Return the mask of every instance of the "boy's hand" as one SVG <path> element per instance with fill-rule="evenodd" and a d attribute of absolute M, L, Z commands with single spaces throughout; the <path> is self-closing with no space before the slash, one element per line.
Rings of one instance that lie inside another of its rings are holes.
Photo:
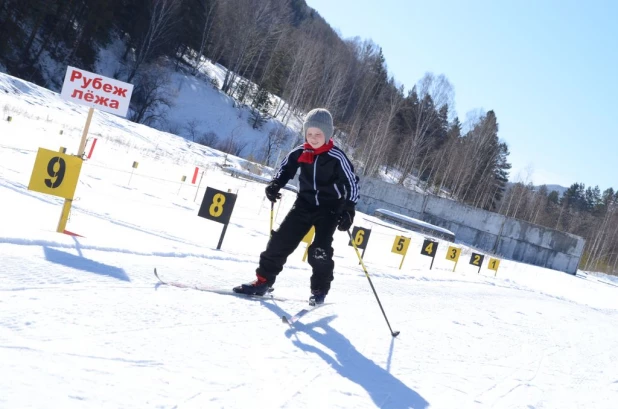
<path fill-rule="evenodd" d="M 272 181 L 269 185 L 266 186 L 265 191 L 266 196 L 268 200 L 274 203 L 279 199 L 281 198 L 281 194 L 279 193 L 280 187 L 277 183 L 276 181 Z"/>
<path fill-rule="evenodd" d="M 338 230 L 345 231 L 349 230 L 353 223 L 355 214 L 355 205 L 352 201 L 347 201 L 343 207 L 339 216 L 338 221 Z"/>

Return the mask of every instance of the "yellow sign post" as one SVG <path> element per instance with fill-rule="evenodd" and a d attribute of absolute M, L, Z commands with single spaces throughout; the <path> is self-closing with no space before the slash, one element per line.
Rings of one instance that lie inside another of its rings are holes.
<path fill-rule="evenodd" d="M 453 269 L 453 273 L 455 271 L 458 261 L 459 257 L 461 253 L 461 248 L 458 248 L 453 246 L 449 246 L 447 251 L 446 258 L 448 260 L 452 260 L 455 264 Z"/>
<path fill-rule="evenodd" d="M 402 255 L 403 256 L 400 264 L 399 269 L 401 269 L 411 240 L 410 238 L 402 236 L 396 236 L 395 240 L 392 247 L 391 252 Z"/>
<path fill-rule="evenodd" d="M 83 131 L 77 155 L 75 158 L 80 161 L 80 170 L 81 168 L 81 163 L 83 160 L 87 138 L 88 133 L 94 111 L 94 108 L 90 107 L 88 113 L 86 123 Z M 57 232 L 64 233 L 69 216 L 72 205 L 73 196 L 72 198 L 65 198 L 65 200 L 57 228 Z M 80 175 L 78 173 L 77 177 Z"/>
<path fill-rule="evenodd" d="M 132 165 L 132 168 L 129 180 L 128 182 L 128 186 L 130 186 L 130 184 L 134 171 L 134 170 L 138 168 L 139 164 L 137 161 L 134 161 Z"/>
<path fill-rule="evenodd" d="M 29 183 L 27 189 L 67 199 L 73 199 L 82 165 L 82 160 L 79 158 L 50 150 L 39 148 Z"/>
<path fill-rule="evenodd" d="M 32 176 L 31 184 L 32 190 L 43 189 L 43 193 L 56 194 L 60 191 L 64 192 L 65 200 L 56 232 L 64 233 L 70 212 L 74 193 L 84 157 L 88 133 L 94 112 L 94 107 L 117 115 L 126 116 L 133 89 L 133 85 L 105 77 L 69 66 L 66 72 L 61 93 L 61 98 L 89 107 L 85 126 L 83 130 L 81 139 L 77 154 L 72 157 L 71 163 L 75 164 L 79 161 L 79 171 L 70 170 L 67 175 L 69 179 L 60 178 L 63 169 L 73 169 L 76 165 L 66 167 L 68 155 L 56 155 L 66 164 L 60 164 L 60 160 L 54 159 L 48 155 L 47 172 L 48 178 L 44 178 L 45 181 L 57 180 L 45 184 L 44 188 L 40 181 L 40 177 L 45 175 L 36 164 Z M 64 182 L 68 187 L 69 181 L 73 183 L 72 177 L 76 178 L 72 188 L 64 188 L 57 190 Z M 70 198 L 66 192 L 70 189 Z M 39 158 L 37 154 L 37 163 L 39 163 Z M 49 184 L 56 186 L 49 188 Z M 60 130 L 61 136 L 64 131 Z"/>
<path fill-rule="evenodd" d="M 312 242 L 315 234 L 315 228 L 313 225 L 311 228 L 301 241 L 307 243 L 307 246 L 304 254 L 302 260 L 304 262 L 306 261 L 308 254 L 308 248 Z"/>
<path fill-rule="evenodd" d="M 71 205 L 77 185 L 83 161 L 81 157 L 77 157 L 41 148 L 39 148 L 29 184 L 27 189 L 64 198 L 65 200 L 57 230 L 57 232 L 64 232 L 70 211 Z"/>
<path fill-rule="evenodd" d="M 494 276 L 496 276 L 500 263 L 500 259 L 490 258 L 487 269 L 494 270 L 495 272 Z"/>

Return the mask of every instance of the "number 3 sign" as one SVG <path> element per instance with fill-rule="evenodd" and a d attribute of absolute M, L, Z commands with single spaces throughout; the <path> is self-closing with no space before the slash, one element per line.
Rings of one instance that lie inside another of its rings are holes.
<path fill-rule="evenodd" d="M 224 224 L 224 226 L 217 248 L 220 249 L 237 197 L 235 194 L 221 191 L 213 188 L 207 187 L 202 203 L 198 212 L 198 216 L 217 222 Z"/>
<path fill-rule="evenodd" d="M 81 168 L 83 162 L 81 158 L 41 148 L 39 148 L 29 184 L 27 189 L 72 200 L 74 196 Z"/>

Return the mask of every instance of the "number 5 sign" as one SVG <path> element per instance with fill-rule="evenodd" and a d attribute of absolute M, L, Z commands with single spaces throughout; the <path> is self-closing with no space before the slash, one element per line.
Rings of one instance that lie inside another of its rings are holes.
<path fill-rule="evenodd" d="M 198 216 L 217 222 L 224 224 L 224 226 L 217 248 L 220 249 L 236 200 L 237 195 L 227 192 L 220 191 L 213 188 L 207 187 L 202 203 L 198 212 Z"/>
<path fill-rule="evenodd" d="M 39 148 L 28 187 L 31 190 L 72 200 L 74 196 L 81 168 L 83 162 L 81 158 L 41 148 Z"/>
<path fill-rule="evenodd" d="M 401 269 L 403 263 L 410 243 L 411 239 L 403 236 L 396 236 L 391 252 L 402 255 L 403 256 L 400 264 L 399 269 Z"/>

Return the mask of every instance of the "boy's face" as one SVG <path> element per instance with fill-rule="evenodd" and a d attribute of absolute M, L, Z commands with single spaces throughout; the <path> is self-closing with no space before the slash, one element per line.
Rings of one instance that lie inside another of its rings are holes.
<path fill-rule="evenodd" d="M 317 149 L 325 144 L 325 136 L 323 132 L 318 128 L 314 127 L 310 127 L 307 129 L 306 136 L 307 141 L 313 149 Z"/>

